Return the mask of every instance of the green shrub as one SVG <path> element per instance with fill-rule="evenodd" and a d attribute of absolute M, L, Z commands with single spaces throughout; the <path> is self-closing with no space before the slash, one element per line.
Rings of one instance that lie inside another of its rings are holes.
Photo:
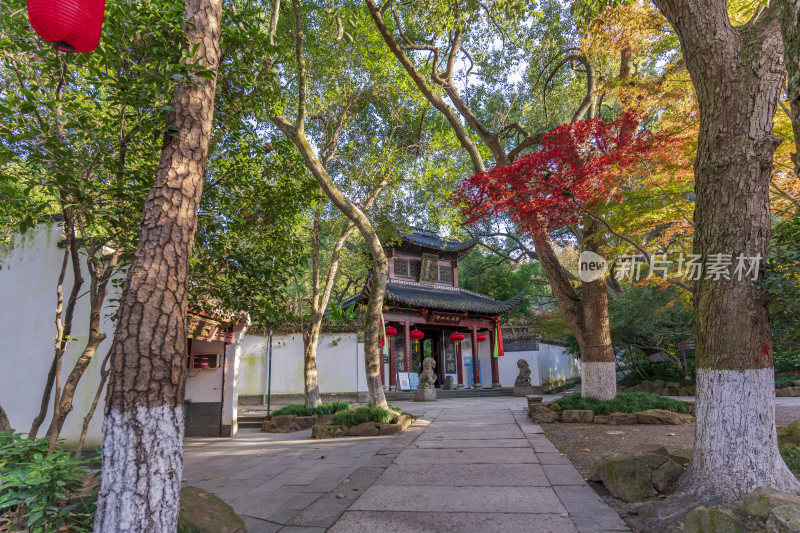
<path fill-rule="evenodd" d="M 793 382 L 800 379 L 800 375 L 790 375 L 788 376 L 783 376 L 775 378 L 775 387 L 776 389 L 780 388 L 784 388 L 793 386 Z"/>
<path fill-rule="evenodd" d="M 782 456 L 787 465 L 796 477 L 800 478 L 800 449 L 794 446 L 788 445 L 783 445 L 779 447 L 779 449 Z"/>
<path fill-rule="evenodd" d="M 669 375 L 651 375 L 646 379 L 636 372 L 631 372 L 617 382 L 619 386 L 630 387 L 638 384 L 644 381 L 661 381 L 678 383 L 682 386 L 696 385 L 694 379 L 687 380 L 682 376 L 675 376 L 674 373 Z"/>
<path fill-rule="evenodd" d="M 350 409 L 350 405 L 346 402 L 340 401 L 325 403 L 318 407 L 314 408 L 308 408 L 300 404 L 295 404 L 289 405 L 272 412 L 272 416 L 281 416 L 285 415 L 306 416 L 332 414 L 345 410 Z"/>
<path fill-rule="evenodd" d="M 44 438 L 31 441 L 12 431 L 0 432 L 0 509 L 22 509 L 20 526 L 24 526 L 32 533 L 56 531 L 66 527 L 70 531 L 91 531 L 96 505 L 96 495 L 78 499 L 77 493 L 83 486 L 82 478 L 88 474 L 83 458 L 73 456 L 69 451 L 57 449 L 50 455 L 46 455 L 50 439 Z"/>
<path fill-rule="evenodd" d="M 393 419 L 398 415 L 383 409 L 371 406 L 365 406 L 358 409 L 337 412 L 332 418 L 331 423 L 337 425 L 355 426 L 367 422 L 373 422 L 386 424 L 391 423 Z"/>
<path fill-rule="evenodd" d="M 592 410 L 597 414 L 606 414 L 614 412 L 634 413 L 650 409 L 662 409 L 680 413 L 688 413 L 688 405 L 684 402 L 654 394 L 642 392 L 620 392 L 613 400 L 601 400 L 594 398 L 582 398 L 580 392 L 576 392 L 554 401 L 565 410 Z"/>
<path fill-rule="evenodd" d="M 544 394 L 556 394 L 562 392 L 571 388 L 581 383 L 581 379 L 579 378 L 576 380 L 571 380 L 565 383 L 563 383 L 545 391 Z"/>

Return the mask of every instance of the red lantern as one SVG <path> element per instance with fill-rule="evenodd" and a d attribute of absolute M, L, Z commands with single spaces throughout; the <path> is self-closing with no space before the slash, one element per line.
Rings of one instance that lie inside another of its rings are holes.
<path fill-rule="evenodd" d="M 67 52 L 92 52 L 99 43 L 102 28 L 105 6 L 105 0 L 27 0 L 27 7 L 30 23 L 36 32 L 45 40 L 53 45 L 56 49 Z"/>
<path fill-rule="evenodd" d="M 457 343 L 463 341 L 465 337 L 462 333 L 456 332 L 451 334 L 450 334 L 449 338 L 451 342 L 455 342 Z"/>
<path fill-rule="evenodd" d="M 396 336 L 398 332 L 397 329 L 391 326 L 387 326 L 385 329 L 385 334 L 390 337 L 392 337 Z"/>
<path fill-rule="evenodd" d="M 485 334 L 481 333 L 479 333 L 476 338 L 479 343 L 483 342 L 483 341 L 487 340 L 487 336 Z"/>
<path fill-rule="evenodd" d="M 425 335 L 422 331 L 418 330 L 413 330 L 411 331 L 410 332 L 410 336 L 412 340 L 419 340 L 423 339 Z"/>
<path fill-rule="evenodd" d="M 422 315 L 428 315 L 429 313 L 429 311 L 427 309 L 423 309 L 421 312 Z"/>

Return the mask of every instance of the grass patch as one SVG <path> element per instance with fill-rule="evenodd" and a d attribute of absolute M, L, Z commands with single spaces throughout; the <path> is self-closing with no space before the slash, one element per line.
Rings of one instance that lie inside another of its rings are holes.
<path fill-rule="evenodd" d="M 800 449 L 794 446 L 788 445 L 781 445 L 779 448 L 781 455 L 789 468 L 796 477 L 800 478 Z"/>
<path fill-rule="evenodd" d="M 285 415 L 306 416 L 332 414 L 350 409 L 350 405 L 346 402 L 340 401 L 325 403 L 318 407 L 314 408 L 308 408 L 301 404 L 295 404 L 289 405 L 272 412 L 272 416 L 281 416 Z"/>
<path fill-rule="evenodd" d="M 367 422 L 373 422 L 386 424 L 391 423 L 393 419 L 397 417 L 395 413 L 379 408 L 371 406 L 366 406 L 356 409 L 346 410 L 337 412 L 331 420 L 331 424 L 338 425 L 355 426 Z"/>
<path fill-rule="evenodd" d="M 614 412 L 632 413 L 639 412 L 649 409 L 662 409 L 680 413 L 688 413 L 687 403 L 655 394 L 640 392 L 621 392 L 612 400 L 601 400 L 593 398 L 582 398 L 580 392 L 575 392 L 555 401 L 563 410 L 592 410 L 597 414 L 608 414 Z"/>
<path fill-rule="evenodd" d="M 790 375 L 788 376 L 783 376 L 775 378 L 775 388 L 777 389 L 781 388 L 785 388 L 793 386 L 793 382 L 800 379 L 800 375 Z"/>

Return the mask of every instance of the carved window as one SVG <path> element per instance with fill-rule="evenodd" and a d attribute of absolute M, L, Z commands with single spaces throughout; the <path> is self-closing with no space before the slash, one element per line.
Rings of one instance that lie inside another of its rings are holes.
<path fill-rule="evenodd" d="M 394 259 L 394 275 L 398 277 L 408 277 L 408 260 L 404 259 Z"/>
<path fill-rule="evenodd" d="M 448 266 L 439 266 L 439 282 L 446 283 L 453 283 L 453 274 L 452 267 Z"/>
<path fill-rule="evenodd" d="M 408 261 L 408 265 L 409 269 L 408 277 L 414 279 L 419 279 L 420 275 L 421 265 L 421 261 Z"/>

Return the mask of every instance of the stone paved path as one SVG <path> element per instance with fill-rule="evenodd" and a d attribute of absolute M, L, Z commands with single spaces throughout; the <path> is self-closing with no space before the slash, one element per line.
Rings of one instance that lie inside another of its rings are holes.
<path fill-rule="evenodd" d="M 322 441 L 308 439 L 310 431 L 279 435 L 246 432 L 235 440 L 187 439 L 185 473 L 186 482 L 218 494 L 246 519 L 249 533 L 295 532 L 370 533 L 382 531 L 393 533 L 441 532 L 522 532 L 549 533 L 628 531 L 624 523 L 585 482 L 579 473 L 526 415 L 522 398 L 449 399 L 427 404 L 398 402 L 400 406 L 420 416 L 412 428 L 401 436 L 337 439 Z"/>

